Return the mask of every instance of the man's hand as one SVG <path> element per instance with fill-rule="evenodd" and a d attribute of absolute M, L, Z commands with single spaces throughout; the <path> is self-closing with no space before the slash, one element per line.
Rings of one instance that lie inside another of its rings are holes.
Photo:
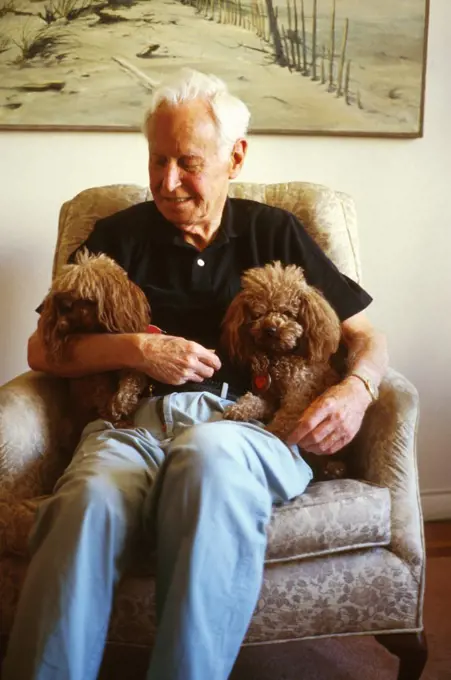
<path fill-rule="evenodd" d="M 143 372 L 162 383 L 177 385 L 181 385 L 189 381 L 200 382 L 207 378 L 211 378 L 215 371 L 221 369 L 221 362 L 214 352 L 193 341 L 178 337 L 168 335 L 150 334 L 137 334 L 138 358 L 133 363 L 134 368 Z"/>
<path fill-rule="evenodd" d="M 288 438 L 287 443 L 292 444 L 297 444 L 306 451 L 321 455 L 329 455 L 337 452 L 352 440 L 357 433 L 361 425 L 365 411 L 371 402 L 371 398 L 361 380 L 355 377 L 350 376 L 337 385 L 330 388 L 314 401 L 301 415 L 297 426 Z"/>

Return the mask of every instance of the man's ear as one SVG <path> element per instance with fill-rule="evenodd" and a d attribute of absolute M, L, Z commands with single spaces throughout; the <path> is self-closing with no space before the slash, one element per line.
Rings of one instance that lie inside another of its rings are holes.
<path fill-rule="evenodd" d="M 243 166 L 247 150 L 248 144 L 246 139 L 242 138 L 236 141 L 233 147 L 230 158 L 229 165 L 229 179 L 235 179 L 239 174 Z"/>

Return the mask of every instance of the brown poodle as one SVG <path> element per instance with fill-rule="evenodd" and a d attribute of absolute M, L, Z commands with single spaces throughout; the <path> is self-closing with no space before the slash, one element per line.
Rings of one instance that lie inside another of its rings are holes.
<path fill-rule="evenodd" d="M 143 291 L 129 279 L 126 273 L 115 261 L 103 254 L 92 255 L 85 249 L 76 255 L 75 263 L 66 265 L 55 279 L 44 301 L 38 328 L 48 358 L 56 363 L 70 360 L 74 335 L 90 333 L 126 333 L 145 332 L 150 322 L 150 308 Z M 99 416 L 117 426 L 127 426 L 141 396 L 150 385 L 150 377 L 136 371 L 123 369 L 70 379 L 71 400 L 75 409 L 74 418 L 76 426 L 81 427 Z"/>
<path fill-rule="evenodd" d="M 341 334 L 340 322 L 334 310 L 318 290 L 307 284 L 302 269 L 294 265 L 284 266 L 279 262 L 247 270 L 242 277 L 242 290 L 233 300 L 224 318 L 222 340 L 232 360 L 251 369 L 253 390 L 247 393 L 225 411 L 225 418 L 240 421 L 255 419 L 268 423 L 267 429 L 284 440 L 295 428 L 301 414 L 313 401 L 329 387 L 339 382 L 339 376 L 330 364 L 331 356 L 338 350 Z M 345 471 L 340 464 L 338 472 L 323 471 L 322 478 L 343 476 Z"/>

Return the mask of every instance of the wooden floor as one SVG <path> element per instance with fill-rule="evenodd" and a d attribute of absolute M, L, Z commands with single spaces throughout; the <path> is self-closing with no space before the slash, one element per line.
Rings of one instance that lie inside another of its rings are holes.
<path fill-rule="evenodd" d="M 429 522 L 425 523 L 426 552 L 429 557 L 451 556 L 451 521 L 440 521 L 438 522 Z"/>

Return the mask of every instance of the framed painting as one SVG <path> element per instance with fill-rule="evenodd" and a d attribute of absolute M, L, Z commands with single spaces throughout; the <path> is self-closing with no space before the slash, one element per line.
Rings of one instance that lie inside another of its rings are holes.
<path fill-rule="evenodd" d="M 165 76 L 185 65 L 221 77 L 227 82 L 232 92 L 247 102 L 252 114 L 251 133 L 422 137 L 423 127 L 429 0 L 232 0 L 0 0 L 0 129 L 139 130 L 152 91 Z"/>

